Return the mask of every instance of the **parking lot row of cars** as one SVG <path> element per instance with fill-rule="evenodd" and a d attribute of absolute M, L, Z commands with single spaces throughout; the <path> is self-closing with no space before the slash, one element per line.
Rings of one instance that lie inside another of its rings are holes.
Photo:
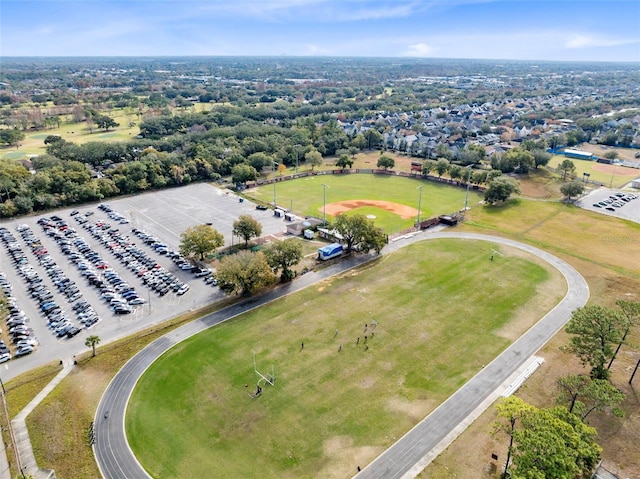
<path fill-rule="evenodd" d="M 182 270 L 190 272 L 197 278 L 203 278 L 204 282 L 213 286 L 217 286 L 218 282 L 212 270 L 199 268 L 188 261 L 176 251 L 170 250 L 168 246 L 160 241 L 159 239 L 141 229 L 133 228 L 132 233 L 142 240 L 144 243 L 161 255 L 165 255 L 171 259 L 172 259 L 175 265 Z"/>
<path fill-rule="evenodd" d="M 616 209 L 624 206 L 628 203 L 638 198 L 638 194 L 628 193 L 623 193 L 619 192 L 609 196 L 609 197 L 593 204 L 594 207 L 599 208 L 603 208 L 609 211 L 616 211 Z"/>
<path fill-rule="evenodd" d="M 140 301 L 140 297 L 134 288 L 127 283 L 117 272 L 110 268 L 108 263 L 99 253 L 92 249 L 85 239 L 69 226 L 67 222 L 58 217 L 40 218 L 38 221 L 48 236 L 52 237 L 59 246 L 62 253 L 66 255 L 70 262 L 75 264 L 80 273 L 90 285 L 97 289 L 100 297 L 103 301 L 107 302 L 109 307 L 114 313 L 119 315 L 132 313 L 134 309 L 134 300 Z M 89 318 L 82 316 L 82 324 L 90 326 L 99 320 L 93 309 L 89 311 L 82 311 L 83 315 L 90 314 Z"/>
<path fill-rule="evenodd" d="M 179 295 L 185 294 L 189 290 L 189 286 L 149 256 L 125 235 L 116 228 L 107 225 L 101 219 L 94 222 L 89 222 L 82 225 L 96 239 L 119 260 L 122 264 L 139 278 L 149 289 L 162 296 L 170 292 L 174 292 Z"/>
<path fill-rule="evenodd" d="M 4 271 L 0 273 L 0 285 L 6 304 L 7 311 L 4 319 L 6 331 L 11 347 L 7 343 L 4 338 L 0 339 L 0 362 L 5 362 L 14 357 L 18 357 L 30 354 L 36 349 L 38 342 L 29 323 L 29 319 L 19 306 L 16 297 L 12 294 L 13 288 Z M 0 238 L 12 263 L 28 285 L 37 285 L 43 281 L 30 264 L 28 259 L 17 239 L 7 228 L 3 227 L 0 230 Z M 13 347 L 13 355 L 11 349 Z"/>

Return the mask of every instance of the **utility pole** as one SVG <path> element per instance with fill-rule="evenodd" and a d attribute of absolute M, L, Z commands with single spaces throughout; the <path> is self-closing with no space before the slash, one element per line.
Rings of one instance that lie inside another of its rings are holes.
<path fill-rule="evenodd" d="M 466 167 L 468 170 L 467 181 L 466 194 L 465 198 L 464 211 L 466 212 L 468 208 L 468 201 L 469 191 L 471 172 L 471 164 Z"/>
<path fill-rule="evenodd" d="M 274 186 L 273 195 L 273 200 L 274 208 L 278 207 L 277 206 L 276 195 L 276 180 L 277 180 L 275 172 L 276 170 L 276 165 L 278 165 L 278 163 L 274 161 L 272 161 L 273 171 L 274 175 L 273 176 L 273 188 Z"/>

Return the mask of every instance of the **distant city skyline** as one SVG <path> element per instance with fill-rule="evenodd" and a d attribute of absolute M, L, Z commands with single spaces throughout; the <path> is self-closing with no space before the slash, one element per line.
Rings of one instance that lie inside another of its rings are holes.
<path fill-rule="evenodd" d="M 104 0 L 2 0 L 0 7 L 0 56 L 334 56 L 496 59 L 545 61 L 615 61 L 640 62 L 640 0 L 365 0 L 145 0 L 120 1 Z"/>

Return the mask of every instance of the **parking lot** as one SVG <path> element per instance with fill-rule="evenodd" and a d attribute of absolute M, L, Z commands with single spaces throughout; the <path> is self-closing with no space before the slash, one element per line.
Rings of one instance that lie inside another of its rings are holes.
<path fill-rule="evenodd" d="M 618 189 L 600 188 L 593 191 L 586 196 L 577 201 L 576 204 L 582 208 L 608 215 L 640 223 L 640 192 L 624 191 Z"/>
<path fill-rule="evenodd" d="M 12 324 L 3 323 L 3 342 L 38 340 L 35 350 L 2 363 L 0 367 L 0 379 L 5 380 L 41 364 L 62 359 L 71 359 L 75 354 L 86 351 L 85 339 L 94 334 L 104 343 L 164 321 L 181 313 L 221 299 L 224 295 L 205 271 L 197 275 L 187 270 L 188 266 L 176 258 L 182 230 L 198 224 L 209 223 L 225 236 L 226 244 L 238 243 L 239 239 L 232 237 L 232 223 L 242 214 L 250 214 L 261 223 L 264 235 L 283 233 L 286 229 L 284 219 L 273 216 L 272 210 L 257 210 L 254 204 L 207 183 L 108 201 L 106 210 L 94 205 L 56 211 L 0 223 L 7 240 L 0 244 L 0 272 L 4 273 L 3 287 L 12 299 Z M 17 345 L 8 345 L 12 357 L 17 350 Z M 144 231 L 145 235 L 133 234 L 132 229 Z"/>

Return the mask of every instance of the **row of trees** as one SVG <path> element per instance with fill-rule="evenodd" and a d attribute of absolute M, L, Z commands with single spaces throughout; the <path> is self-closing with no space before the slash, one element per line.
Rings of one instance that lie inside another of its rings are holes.
<path fill-rule="evenodd" d="M 585 423 L 587 419 L 594 411 L 608 411 L 617 416 L 625 414 L 618 406 L 624 399 L 624 394 L 609 382 L 609 370 L 632 328 L 638 325 L 640 318 L 640 302 L 618 300 L 616 309 L 593 305 L 576 309 L 564 330 L 571 335 L 568 350 L 576 354 L 583 364 L 591 367 L 590 375 L 573 374 L 557 379 L 558 392 L 556 399 L 558 405 L 550 408 L 537 408 L 516 397 L 504 398 L 497 406 L 498 420 L 494 426 L 494 433 L 506 433 L 509 437 L 508 453 L 503 478 L 536 478 L 561 477 L 570 479 L 588 477 L 598 462 L 602 449 L 596 442 L 597 430 Z M 630 378 L 631 382 L 640 364 L 639 360 Z"/>

